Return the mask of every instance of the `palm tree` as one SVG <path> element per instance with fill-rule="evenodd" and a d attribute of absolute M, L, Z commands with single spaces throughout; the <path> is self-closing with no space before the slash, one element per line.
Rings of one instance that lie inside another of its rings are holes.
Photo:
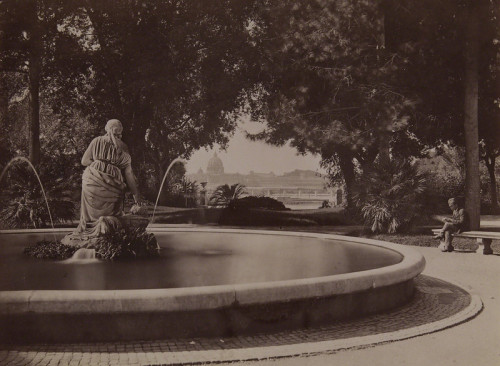
<path fill-rule="evenodd" d="M 226 184 L 218 186 L 210 198 L 210 202 L 215 206 L 228 207 L 232 207 L 236 200 L 238 200 L 242 195 L 246 194 L 245 186 L 237 183 L 230 186 Z"/>
<path fill-rule="evenodd" d="M 369 171 L 364 172 L 359 182 L 358 189 L 355 195 L 355 201 L 366 221 L 370 225 L 373 232 L 381 232 L 394 233 L 409 229 L 421 211 L 420 198 L 426 187 L 426 175 L 421 173 L 406 160 L 388 160 L 377 161 Z"/>

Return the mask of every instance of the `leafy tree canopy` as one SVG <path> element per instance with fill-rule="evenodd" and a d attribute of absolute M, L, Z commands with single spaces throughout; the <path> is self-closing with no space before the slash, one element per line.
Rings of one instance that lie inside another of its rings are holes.
<path fill-rule="evenodd" d="M 174 157 L 181 155 L 187 158 L 194 149 L 216 143 L 225 144 L 245 104 L 245 91 L 253 81 L 247 76 L 254 73 L 257 62 L 252 53 L 255 45 L 251 31 L 254 2 L 233 0 L 192 2 L 175 0 L 146 2 L 130 0 L 126 1 L 68 1 L 44 0 L 38 2 L 38 15 L 43 33 L 42 101 L 61 121 L 74 119 L 75 115 L 90 121 L 96 131 L 100 131 L 108 118 L 119 118 L 125 126 L 125 138 L 135 159 L 145 171 L 155 172 L 159 180 L 166 167 Z M 29 23 L 23 19 L 23 2 L 7 1 L 1 8 L 2 21 L 9 33 L 1 36 L 8 40 L 0 55 L 4 65 L 23 71 L 26 61 L 24 37 L 29 37 Z M 95 136 L 88 134 L 86 143 Z"/>
<path fill-rule="evenodd" d="M 398 134 L 410 147 L 414 140 L 405 133 L 414 103 L 409 92 L 399 78 L 399 71 L 408 61 L 384 47 L 384 24 L 381 9 L 377 3 L 370 1 L 316 1 L 286 1 L 269 4 L 266 10 L 270 19 L 258 29 L 263 33 L 262 49 L 268 62 L 263 65 L 264 80 L 256 97 L 263 106 L 253 118 L 265 118 L 269 124 L 267 130 L 253 138 L 262 138 L 274 144 L 282 144 L 289 141 L 301 152 L 309 151 L 321 154 L 324 164 L 339 166 L 349 191 L 354 180 L 355 163 L 361 166 L 372 163 L 381 150 L 386 150 L 391 137 Z"/>

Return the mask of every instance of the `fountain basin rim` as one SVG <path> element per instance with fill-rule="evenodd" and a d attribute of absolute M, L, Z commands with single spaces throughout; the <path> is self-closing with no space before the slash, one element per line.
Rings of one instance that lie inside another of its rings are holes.
<path fill-rule="evenodd" d="M 407 246 L 369 239 L 321 233 L 236 229 L 176 226 L 156 226 L 148 229 L 152 232 L 198 232 L 296 236 L 356 243 L 375 246 L 394 251 L 402 255 L 403 259 L 397 264 L 369 270 L 329 276 L 291 280 L 225 285 L 161 289 L 103 290 L 42 290 L 0 291 L 0 314 L 5 315 L 34 313 L 44 314 L 71 313 L 112 313 L 189 311 L 221 309 L 237 305 L 252 305 L 350 294 L 393 285 L 410 280 L 422 272 L 425 266 L 425 259 L 419 252 Z M 1 233 L 14 233 L 12 229 Z M 54 230 L 59 233 L 67 230 Z"/>

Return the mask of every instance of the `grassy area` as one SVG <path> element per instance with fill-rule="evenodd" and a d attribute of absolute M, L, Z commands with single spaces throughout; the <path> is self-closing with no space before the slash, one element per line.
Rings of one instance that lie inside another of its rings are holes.
<path fill-rule="evenodd" d="M 344 225 L 348 222 L 343 212 L 339 208 L 293 211 L 287 210 L 283 211 L 259 209 L 236 209 L 236 210 L 216 208 L 210 208 L 208 209 L 199 209 L 181 210 L 170 212 L 160 212 L 155 219 L 155 223 L 181 223 L 212 224 L 240 226 L 258 226 L 262 227 L 269 226 L 295 226 L 314 227 L 322 225 Z"/>
<path fill-rule="evenodd" d="M 376 235 L 360 235 L 360 236 L 383 241 L 413 246 L 428 247 L 436 247 L 439 245 L 439 241 L 433 238 L 431 234 L 427 235 L 421 234 L 378 234 Z M 456 250 L 463 251 L 476 251 L 479 246 L 475 239 L 463 238 L 455 238 L 453 241 L 453 245 Z M 495 253 L 500 253 L 500 241 L 493 241 L 492 248 Z"/>
<path fill-rule="evenodd" d="M 412 235 L 404 234 L 379 234 L 375 235 L 365 236 L 373 239 L 414 246 L 427 247 L 437 247 L 439 244 L 439 240 L 434 239 L 431 234 L 427 235 L 419 234 Z M 477 248 L 477 242 L 473 239 L 457 238 L 453 240 L 453 244 L 456 248 L 465 249 L 473 249 Z"/>
<path fill-rule="evenodd" d="M 429 247 L 437 248 L 439 244 L 439 240 L 434 239 L 429 227 L 422 227 L 417 229 L 415 233 L 405 234 L 374 234 L 370 232 L 365 228 L 361 226 L 343 225 L 334 226 L 330 225 L 319 225 L 315 226 L 263 226 L 245 227 L 252 229 L 274 230 L 279 231 L 283 230 L 288 231 L 311 232 L 327 233 L 367 238 L 371 239 L 384 241 L 399 244 L 412 246 Z M 463 238 L 454 238 L 453 243 L 456 250 L 463 251 L 477 251 L 478 245 L 475 239 Z M 500 253 L 500 241 L 493 241 L 492 248 L 495 253 Z M 242 226 L 223 226 L 230 228 L 239 228 Z"/>

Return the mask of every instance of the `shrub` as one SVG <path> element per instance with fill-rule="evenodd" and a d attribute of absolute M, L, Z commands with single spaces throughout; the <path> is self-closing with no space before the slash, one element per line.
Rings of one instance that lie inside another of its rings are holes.
<path fill-rule="evenodd" d="M 198 185 L 196 181 L 189 181 L 186 177 L 182 177 L 180 181 L 176 183 L 172 183 L 168 191 L 164 196 L 164 204 L 168 206 L 175 207 L 180 207 L 191 208 L 197 206 Z"/>
<path fill-rule="evenodd" d="M 236 209 L 262 209 L 279 211 L 284 210 L 291 210 L 287 208 L 282 202 L 270 197 L 258 196 L 248 196 L 246 197 L 240 198 L 234 201 L 231 208 Z"/>
<path fill-rule="evenodd" d="M 15 165 L 10 168 L 8 179 L 9 185 L 4 203 L 4 207 L 0 212 L 0 221 L 9 227 L 18 228 L 37 227 L 45 227 L 50 225 L 50 218 L 42 192 L 39 183 L 31 169 L 24 166 Z M 47 168 L 40 168 L 40 176 L 43 183 L 48 203 L 54 223 L 60 223 L 69 221 L 75 218 L 75 205 L 72 199 L 71 183 L 67 179 L 50 177 L 50 174 L 45 172 Z"/>
<path fill-rule="evenodd" d="M 287 217 L 289 218 L 284 218 L 282 221 L 282 225 L 287 226 L 314 226 L 319 224 L 315 221 L 311 219 L 302 218 L 298 217 Z"/>
<path fill-rule="evenodd" d="M 95 249 L 97 258 L 108 260 L 121 259 L 155 257 L 159 256 L 159 247 L 154 234 L 146 232 L 143 228 L 133 228 L 131 229 L 124 229 L 103 235 L 86 248 L 91 249 Z M 24 254 L 35 258 L 61 260 L 70 258 L 79 248 L 62 244 L 63 243 L 52 241 L 41 241 L 24 249 Z"/>
<path fill-rule="evenodd" d="M 463 178 L 454 174 L 441 172 L 440 174 L 432 173 L 428 175 L 428 180 L 427 189 L 424 194 L 423 202 L 425 202 L 425 207 L 428 212 L 433 213 L 439 213 L 448 212 L 449 208 L 447 202 L 450 197 L 463 197 L 465 190 L 465 182 Z"/>
<path fill-rule="evenodd" d="M 447 200 L 452 197 L 463 197 L 465 190 L 465 151 L 460 148 L 454 148 L 447 146 L 439 148 L 440 154 L 431 157 L 422 159 L 418 161 L 419 170 L 428 175 L 427 188 L 424 194 L 423 203 L 424 201 L 424 208 L 430 215 L 438 213 L 444 213 L 449 211 Z"/>
<path fill-rule="evenodd" d="M 45 259 L 62 260 L 70 258 L 74 254 L 78 248 L 71 246 L 65 245 L 59 242 L 43 240 L 25 248 L 23 252 L 26 255 L 37 258 L 41 259 Z"/>
<path fill-rule="evenodd" d="M 327 208 L 331 208 L 332 206 L 330 202 L 328 201 L 330 200 L 323 200 L 321 206 L 319 207 L 320 209 Z"/>
<path fill-rule="evenodd" d="M 97 258 L 110 260 L 117 259 L 136 258 L 155 257 L 159 256 L 159 247 L 155 236 L 141 228 L 127 228 L 105 234 L 98 239 L 93 245 L 88 247 L 95 249 Z"/>
<path fill-rule="evenodd" d="M 316 212 L 306 213 L 296 212 L 289 210 L 283 211 L 258 209 L 238 210 L 223 209 L 218 223 L 222 225 L 260 226 L 277 226 L 332 225 L 346 225 L 346 220 L 343 212 Z"/>
<path fill-rule="evenodd" d="M 407 160 L 385 160 L 376 162 L 370 170 L 364 172 L 360 179 L 354 198 L 358 208 L 361 212 L 366 222 L 370 225 L 373 232 L 382 232 L 393 233 L 408 230 L 418 217 L 422 206 L 419 201 L 420 197 L 425 190 L 426 176 L 420 173 Z"/>
<path fill-rule="evenodd" d="M 239 199 L 243 195 L 245 194 L 245 186 L 240 184 L 234 184 L 230 186 L 228 184 L 224 184 L 217 187 L 210 198 L 210 201 L 212 205 L 220 207 L 232 207 L 235 201 Z"/>

